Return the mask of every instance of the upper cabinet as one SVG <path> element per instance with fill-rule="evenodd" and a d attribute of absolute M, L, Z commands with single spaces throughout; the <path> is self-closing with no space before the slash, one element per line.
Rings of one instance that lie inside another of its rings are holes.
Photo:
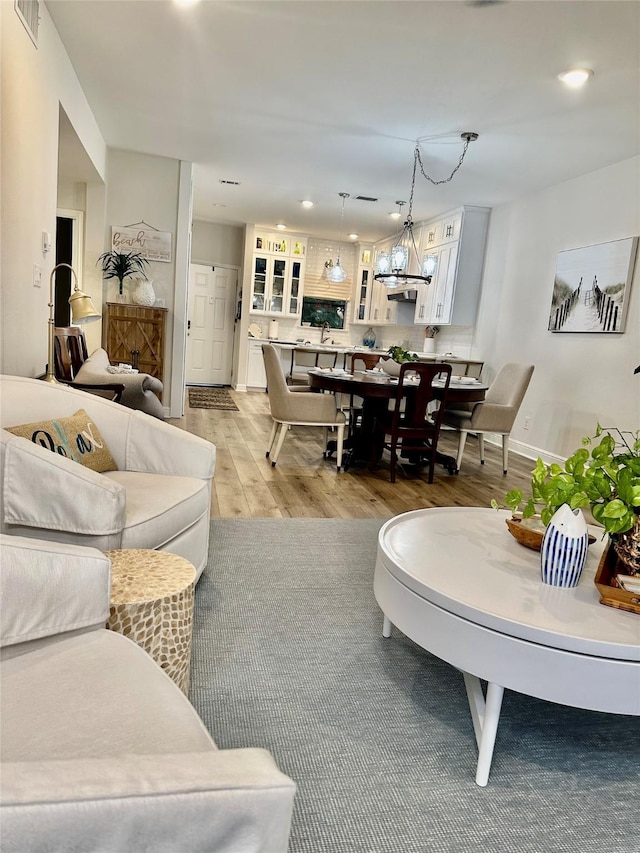
<path fill-rule="evenodd" d="M 475 321 L 483 267 L 487 231 L 490 212 L 489 208 L 465 206 L 424 224 L 420 252 L 424 273 L 434 275 L 430 285 L 419 285 L 414 320 L 417 325 L 472 325 Z"/>
<path fill-rule="evenodd" d="M 358 248 L 358 264 L 352 301 L 353 307 L 352 323 L 356 324 L 377 325 L 388 325 L 396 323 L 397 306 L 387 299 L 387 288 L 382 284 L 374 280 L 377 253 L 372 244 L 359 243 Z M 381 251 L 381 246 L 376 250 Z"/>
<path fill-rule="evenodd" d="M 279 232 L 256 231 L 254 241 L 254 253 L 262 253 L 275 254 L 284 256 L 304 259 L 306 257 L 308 240 L 307 237 L 287 235 Z"/>
<path fill-rule="evenodd" d="M 305 260 L 307 249 L 307 238 L 262 231 L 255 233 L 252 268 L 250 310 L 255 313 L 292 317 L 299 316 L 302 305 Z"/>

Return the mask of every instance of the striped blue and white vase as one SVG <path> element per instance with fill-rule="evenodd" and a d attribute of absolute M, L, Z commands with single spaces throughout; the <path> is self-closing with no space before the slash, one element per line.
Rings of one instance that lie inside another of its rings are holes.
<path fill-rule="evenodd" d="M 541 548 L 541 574 L 543 582 L 553 586 L 568 588 L 575 587 L 578 583 L 586 561 L 588 545 L 588 534 L 586 522 L 581 509 L 571 510 L 568 504 L 563 504 L 552 517 L 545 531 Z"/>

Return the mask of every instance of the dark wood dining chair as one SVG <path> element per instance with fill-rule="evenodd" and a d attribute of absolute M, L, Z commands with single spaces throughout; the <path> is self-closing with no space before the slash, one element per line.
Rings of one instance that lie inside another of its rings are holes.
<path fill-rule="evenodd" d="M 88 352 L 84 332 L 78 326 L 54 327 L 54 365 L 55 377 L 61 382 L 120 403 L 124 390 L 124 385 L 116 379 L 112 380 L 106 379 L 104 383 L 79 383 L 76 378 L 81 367 L 88 358 Z"/>
<path fill-rule="evenodd" d="M 395 483 L 399 453 L 411 462 L 427 460 L 429 465 L 428 482 L 433 483 L 438 439 L 443 420 L 452 369 L 450 365 L 414 362 L 401 364 L 394 409 L 375 421 L 372 465 L 376 462 L 381 450 L 387 449 L 391 452 L 390 469 L 390 482 Z M 429 404 L 436 400 L 441 401 L 438 409 L 429 414 Z M 442 380 L 444 387 L 440 386 L 436 392 L 434 385 L 435 380 Z M 418 379 L 410 378 L 412 374 Z"/>

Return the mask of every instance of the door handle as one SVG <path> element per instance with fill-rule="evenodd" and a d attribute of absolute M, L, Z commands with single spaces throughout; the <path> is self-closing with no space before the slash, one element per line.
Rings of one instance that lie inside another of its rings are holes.
<path fill-rule="evenodd" d="M 191 322 L 189 319 L 187 322 L 187 329 L 190 330 L 191 326 Z"/>

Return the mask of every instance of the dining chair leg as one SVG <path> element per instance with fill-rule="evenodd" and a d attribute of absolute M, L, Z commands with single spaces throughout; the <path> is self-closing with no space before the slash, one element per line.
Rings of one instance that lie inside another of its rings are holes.
<path fill-rule="evenodd" d="M 288 428 L 288 424 L 282 423 L 277 439 L 275 450 L 271 457 L 271 463 L 272 467 L 275 467 L 287 433 Z"/>
<path fill-rule="evenodd" d="M 503 474 L 506 475 L 508 467 L 509 441 L 509 434 L 502 434 L 502 445 L 503 467 Z"/>
<path fill-rule="evenodd" d="M 458 450 L 456 460 L 456 470 L 459 471 L 461 466 L 467 435 L 467 431 L 461 430 L 459 439 Z"/>
<path fill-rule="evenodd" d="M 477 433 L 478 442 L 479 450 L 480 464 L 485 465 L 485 451 L 484 438 L 484 434 L 480 432 L 481 433 Z"/>
<path fill-rule="evenodd" d="M 278 424 L 275 420 L 273 422 L 268 445 L 268 449 L 266 453 L 266 457 L 269 458 L 275 441 Z"/>
<path fill-rule="evenodd" d="M 390 462 L 390 482 L 395 484 L 396 480 L 397 466 L 398 453 L 397 446 L 397 442 L 392 441 L 390 448 L 391 457 Z"/>
<path fill-rule="evenodd" d="M 326 458 L 328 455 L 327 451 L 328 443 L 328 436 L 329 432 L 328 427 L 324 427 L 323 430 L 323 448 L 324 446 L 323 454 Z"/>
<path fill-rule="evenodd" d="M 340 472 L 342 465 L 343 448 L 344 440 L 344 436 L 345 424 L 341 424 L 337 426 L 337 440 L 336 457 L 337 471 Z"/>

